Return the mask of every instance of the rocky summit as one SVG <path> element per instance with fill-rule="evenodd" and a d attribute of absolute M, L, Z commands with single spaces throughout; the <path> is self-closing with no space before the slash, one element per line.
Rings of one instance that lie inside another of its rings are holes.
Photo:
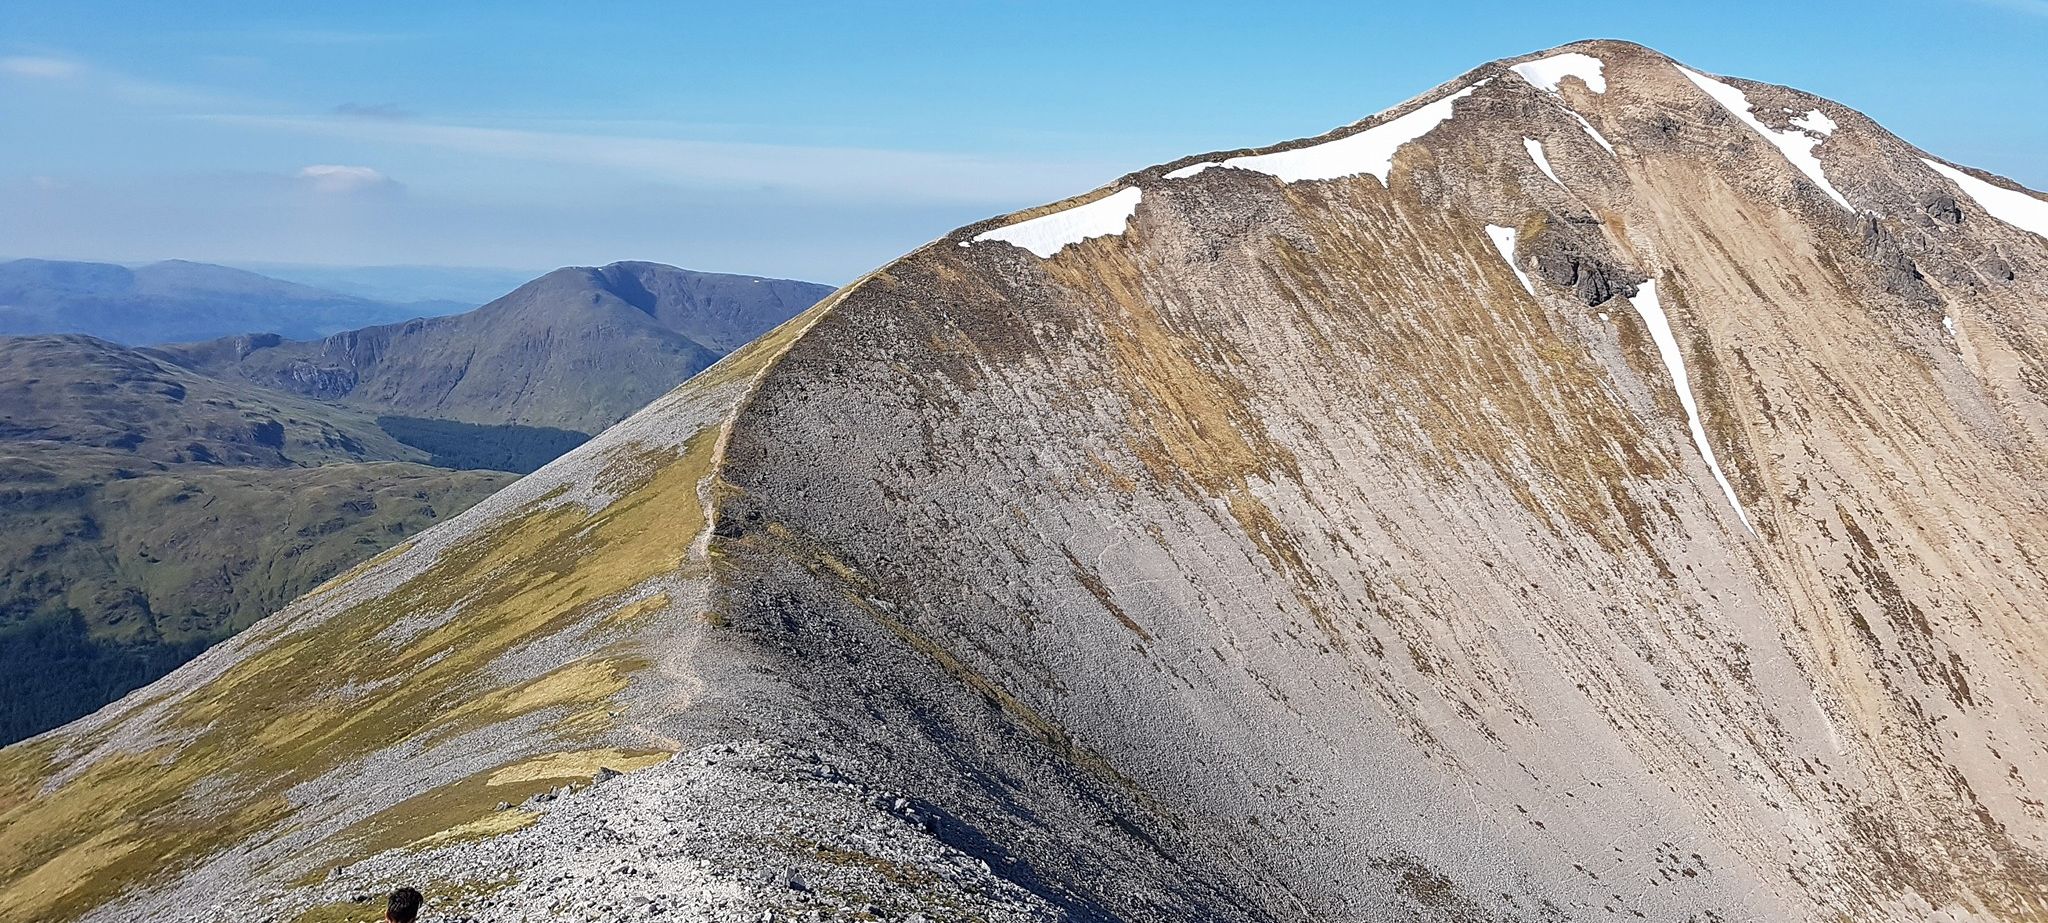
<path fill-rule="evenodd" d="M 1152 166 L 1067 201 L 963 228 L 864 277 L 555 463 L 338 579 L 102 712 L 0 753 L 0 919 L 122 921 L 204 915 L 305 922 L 367 918 L 384 888 L 421 885 L 435 920 L 1538 921 L 2027 921 L 2048 912 L 2048 199 L 1905 143 L 1853 109 L 1784 87 L 1713 75 L 1636 45 L 1599 40 L 1485 65 L 1401 106 L 1317 138 Z"/>

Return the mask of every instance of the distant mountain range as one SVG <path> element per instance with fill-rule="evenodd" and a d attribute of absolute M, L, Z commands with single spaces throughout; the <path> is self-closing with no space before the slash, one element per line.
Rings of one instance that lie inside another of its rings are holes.
<path fill-rule="evenodd" d="M 420 301 L 439 301 L 474 306 L 489 302 L 540 275 L 535 270 L 474 267 L 422 266 L 337 266 L 267 263 L 239 263 L 237 267 L 263 275 L 337 293 L 379 301 L 402 304 Z"/>
<path fill-rule="evenodd" d="M 375 412 L 475 423 L 554 427 L 592 434 L 631 413 L 732 350 L 822 299 L 832 288 L 813 283 L 691 271 L 649 262 L 621 262 L 598 268 L 565 268 L 551 272 L 472 312 L 360 329 L 305 342 L 271 335 L 237 336 L 161 349 L 162 355 L 196 370 Z"/>
<path fill-rule="evenodd" d="M 813 304 L 831 289 L 809 283 L 692 272 L 650 262 L 549 272 L 478 310 L 296 341 L 274 333 L 246 334 L 179 346 L 136 347 L 78 334 L 0 337 L 0 690 L 0 744 L 83 715 L 165 672 L 348 567 L 466 508 L 647 403 L 754 336 Z M 102 292 L 64 302 L 93 305 L 98 329 L 145 326 L 168 292 L 239 291 L 245 317 L 275 316 L 325 303 L 306 287 L 224 267 L 172 262 L 131 270 L 107 264 L 18 261 L 0 266 L 10 279 L 39 279 L 40 292 Z"/>
<path fill-rule="evenodd" d="M 440 299 L 386 301 L 329 291 L 224 266 L 173 259 L 134 268 L 108 263 L 21 259 L 0 263 L 0 335 L 83 333 L 132 346 L 202 340 L 243 333 L 266 332 L 296 339 L 313 339 L 349 329 L 465 310 L 481 302 Z"/>

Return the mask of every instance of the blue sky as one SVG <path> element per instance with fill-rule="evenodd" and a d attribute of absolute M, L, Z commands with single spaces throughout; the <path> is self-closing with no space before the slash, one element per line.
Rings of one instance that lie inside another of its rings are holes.
<path fill-rule="evenodd" d="M 2040 61 L 2048 40 L 2048 0 L 1660 3 L 1250 3 L 978 2 L 692 3 L 358 2 L 342 4 L 0 0 L 0 255 L 98 259 L 497 266 L 534 270 L 631 258 L 840 283 L 962 223 L 1091 188 L 1126 171 L 1186 154 L 1312 135 L 1394 104 L 1483 62 L 1589 37 L 1630 38 L 1706 70 L 1797 86 L 1865 111 L 1911 142 L 1950 158 L 2048 188 L 2048 95 Z"/>

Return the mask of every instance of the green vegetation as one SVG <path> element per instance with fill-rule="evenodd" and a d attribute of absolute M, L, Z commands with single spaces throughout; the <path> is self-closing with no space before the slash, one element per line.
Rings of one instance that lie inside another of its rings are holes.
<path fill-rule="evenodd" d="M 0 702 L 0 744 L 16 741 L 72 720 L 163 675 L 210 646 L 220 635 L 198 636 L 182 642 L 143 644 L 120 643 L 94 637 L 83 615 L 75 611 L 37 614 L 23 621 L 0 625 L 0 688 L 10 691 Z"/>
<path fill-rule="evenodd" d="M 126 452 L 132 466 L 194 464 L 274 467 L 377 460 L 425 461 L 425 454 L 388 436 L 364 413 L 242 383 L 224 382 L 179 366 L 157 351 L 133 349 L 83 336 L 0 337 L 0 441 L 26 448 L 56 445 Z"/>
<path fill-rule="evenodd" d="M 78 717 L 153 679 L 351 566 L 472 505 L 511 480 L 511 476 L 488 472 L 453 472 L 406 463 L 340 464 L 301 469 L 180 466 L 154 470 L 119 452 L 44 445 L 0 450 L 0 690 L 0 744 L 12 742 Z"/>
<path fill-rule="evenodd" d="M 376 421 L 383 432 L 402 443 L 429 453 L 432 465 L 455 469 L 478 469 L 529 473 L 587 441 L 591 435 L 573 430 L 508 424 L 488 425 L 406 416 L 379 416 Z"/>
<path fill-rule="evenodd" d="M 174 364 L 163 355 L 81 336 L 0 337 L 0 690 L 0 745 L 18 740 L 86 714 L 166 672 L 345 569 L 468 507 L 513 478 L 493 472 L 454 472 L 417 465 L 432 453 L 400 443 L 365 414 L 246 384 L 220 381 Z"/>
<path fill-rule="evenodd" d="M 288 790 L 404 740 L 439 740 L 454 728 L 499 722 L 547 708 L 560 713 L 547 740 L 474 781 L 454 780 L 381 812 L 359 830 L 356 845 L 336 841 L 333 852 L 292 856 L 290 872 L 309 872 L 391 846 L 379 831 L 404 830 L 408 843 L 436 834 L 486 835 L 502 791 L 541 785 L 552 772 L 583 771 L 574 754 L 590 750 L 611 725 L 610 697 L 647 665 L 629 637 L 592 642 L 586 657 L 525 683 L 507 687 L 492 666 L 506 652 L 617 609 L 650 579 L 681 568 L 692 538 L 705 526 L 698 487 L 710 469 L 717 429 L 710 426 L 693 437 L 679 455 L 663 449 L 620 454 L 593 480 L 617 488 L 621 499 L 598 511 L 544 497 L 458 543 L 396 589 L 354 604 L 311 631 L 285 637 L 252 653 L 208 684 L 170 704 L 161 726 L 174 746 L 101 758 L 62 786 L 46 792 L 51 743 L 0 749 L 0 891 L 19 898 L 0 906 L 0 922 L 66 920 L 147 881 L 175 875 L 188 864 L 291 821 Z M 385 630 L 399 617 L 455 607 L 458 617 L 413 639 L 391 639 Z M 383 689 L 372 697 L 344 695 L 343 689 Z M 550 745 L 564 756 L 535 765 Z"/>
<path fill-rule="evenodd" d="M 507 748 L 505 764 L 469 778 L 440 779 L 339 833 L 323 851 L 283 857 L 285 875 L 314 875 L 376 852 L 444 839 L 494 835 L 523 822 L 522 812 L 496 812 L 499 800 L 588 772 L 592 764 L 630 770 L 667 754 L 609 749 L 615 696 L 650 664 L 633 638 L 667 599 L 646 594 L 648 580 L 682 569 L 693 539 L 705 526 L 701 486 L 711 470 L 719 429 L 711 424 L 680 449 L 645 447 L 615 451 L 587 482 L 618 499 L 599 511 L 546 494 L 458 541 L 396 588 L 348 605 L 314 630 L 260 643 L 224 673 L 175 699 L 133 705 L 165 709 L 148 721 L 172 744 L 106 755 L 48 790 L 59 746 L 89 749 L 106 740 L 104 731 L 0 748 L 0 894 L 0 923 L 68 920 L 148 882 L 166 880 L 232 844 L 254 841 L 294 821 L 289 790 L 403 741 L 419 742 L 430 765 L 435 744 L 465 731 L 544 711 L 552 718 L 537 738 Z M 126 465 L 125 474 L 89 473 L 73 484 L 61 459 L 40 450 L 13 462 L 25 468 L 11 479 L 0 469 L 0 497 L 15 493 L 21 520 L 94 503 L 90 482 L 109 481 L 166 509 L 190 511 L 204 498 L 181 489 L 125 486 L 127 482 L 250 472 L 153 464 L 104 449 L 102 465 Z M 584 654 L 542 675 L 511 683 L 494 667 L 506 652 L 589 622 L 600 626 L 578 642 Z M 704 384 L 716 388 L 757 372 L 795 336 L 787 332 L 753 346 Z M 393 639 L 388 626 L 409 615 L 452 610 L 460 614 L 417 638 Z M 329 467 L 266 470 L 299 494 Z M 17 537 L 28 558 L 72 543 L 62 539 Z M 75 513 L 43 517 L 46 530 L 67 521 L 95 536 L 102 526 Z M 441 477 L 506 477 L 385 465 Z M 335 905 L 311 910 L 309 920 L 350 912 Z M 409 529 L 397 526 L 376 547 L 397 543 Z M 387 550 L 355 574 L 399 553 Z M 136 545 L 159 558 L 159 545 Z M 353 536 L 344 528 L 319 534 Z"/>
<path fill-rule="evenodd" d="M 362 329 L 307 343 L 243 338 L 167 347 L 160 352 L 181 365 L 227 381 L 242 381 L 368 412 L 490 424 L 512 423 L 594 433 L 635 412 L 728 353 L 825 297 L 831 289 L 810 283 L 692 272 L 658 264 L 631 262 L 596 268 L 564 268 L 536 279 L 467 314 Z"/>

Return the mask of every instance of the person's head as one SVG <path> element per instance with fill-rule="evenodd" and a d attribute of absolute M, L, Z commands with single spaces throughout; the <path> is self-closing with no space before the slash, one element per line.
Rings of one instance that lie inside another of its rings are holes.
<path fill-rule="evenodd" d="M 386 920 L 392 923 L 415 923 L 424 898 L 419 891 L 410 887 L 401 887 L 391 892 L 387 900 Z"/>

